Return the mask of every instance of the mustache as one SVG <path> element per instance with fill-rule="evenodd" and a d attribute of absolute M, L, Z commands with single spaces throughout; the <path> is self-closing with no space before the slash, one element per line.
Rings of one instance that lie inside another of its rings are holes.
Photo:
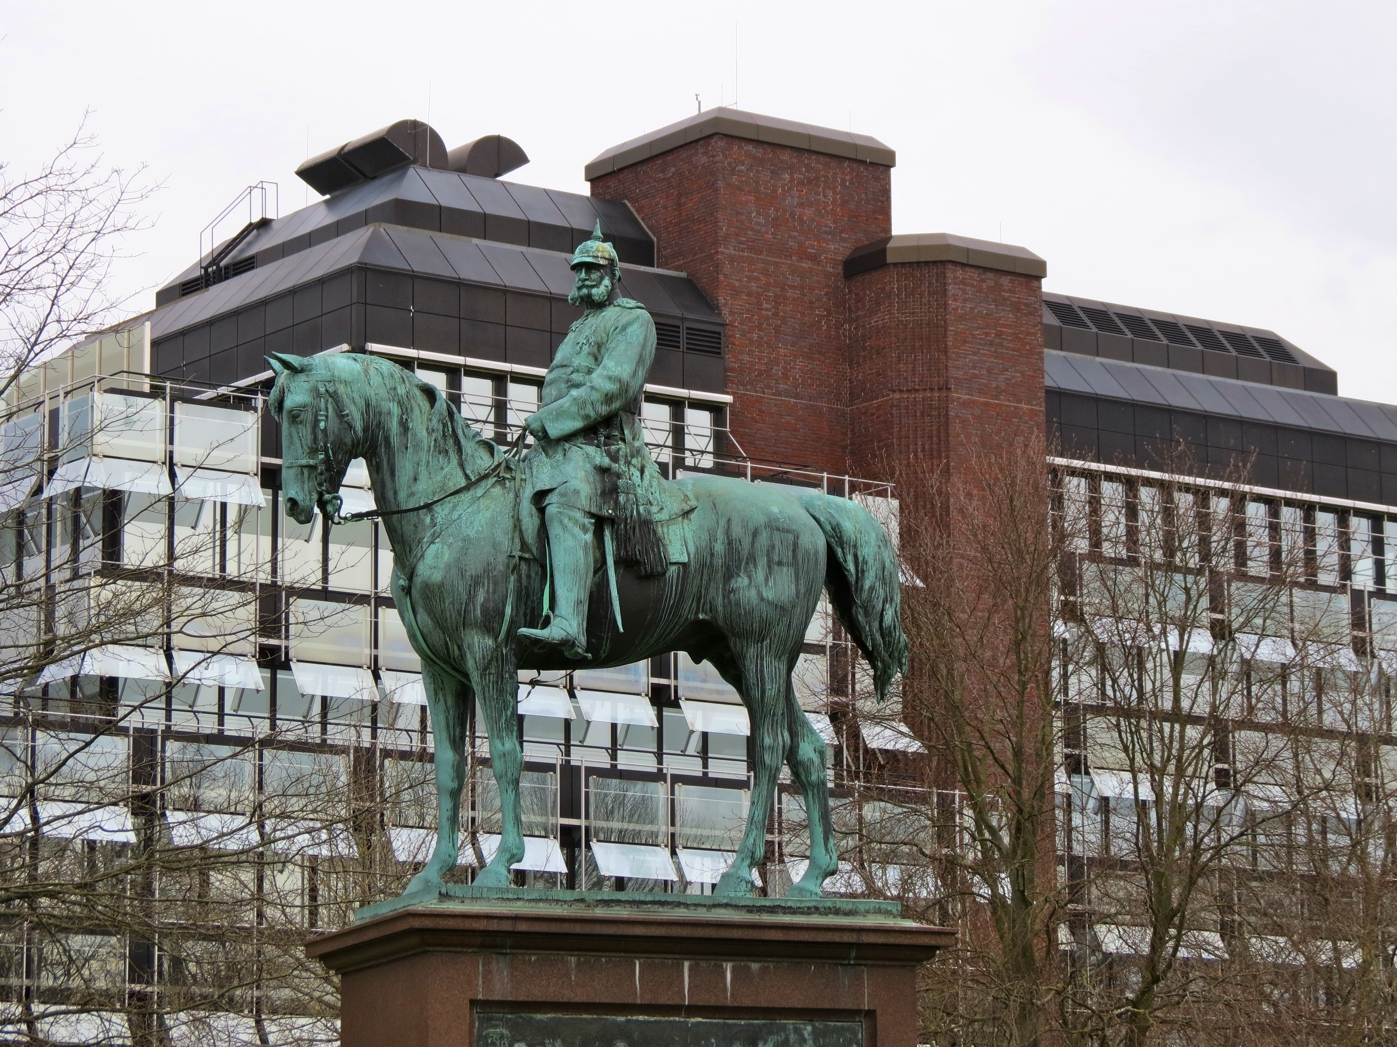
<path fill-rule="evenodd" d="M 568 303 L 574 306 L 603 305 L 608 301 L 612 286 L 610 279 L 605 279 L 597 286 L 590 288 L 575 287 L 568 296 Z"/>

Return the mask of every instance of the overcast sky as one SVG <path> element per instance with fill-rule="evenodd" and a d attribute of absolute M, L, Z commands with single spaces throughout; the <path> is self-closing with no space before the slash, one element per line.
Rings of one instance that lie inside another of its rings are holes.
<path fill-rule="evenodd" d="M 874 135 L 896 149 L 894 232 L 947 231 L 1023 245 L 1048 259 L 1046 289 L 1273 329 L 1337 369 L 1342 394 L 1397 403 L 1397 294 L 1397 133 L 1397 4 L 1200 1 L 882 3 L 878 2 L 524 3 L 515 0 L 445 3 L 46 3 L 9 1 L 0 14 L 0 158 L 23 171 L 75 128 L 86 108 L 110 164 L 147 167 L 164 188 L 150 204 L 153 229 L 133 239 L 119 275 L 140 309 L 153 303 L 153 290 L 195 260 L 199 230 L 243 187 L 262 178 L 280 183 L 283 215 L 315 196 L 291 172 L 305 158 L 404 116 L 428 119 L 450 147 L 488 132 L 513 136 L 533 158 L 512 179 L 585 193 L 583 164 L 608 146 L 691 114 L 700 100 Z"/>

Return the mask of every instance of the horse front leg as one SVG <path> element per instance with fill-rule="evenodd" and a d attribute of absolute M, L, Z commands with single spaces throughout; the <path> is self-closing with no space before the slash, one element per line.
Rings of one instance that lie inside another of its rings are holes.
<path fill-rule="evenodd" d="M 755 894 L 751 871 L 765 856 L 766 833 L 777 780 L 787 742 L 786 708 L 784 700 L 789 681 L 789 671 L 784 657 L 773 657 L 766 653 L 751 652 L 740 658 L 742 684 L 741 691 L 751 717 L 755 767 L 753 789 L 745 831 L 735 859 L 720 879 L 714 890 L 714 895 L 749 896 Z"/>
<path fill-rule="evenodd" d="M 481 711 L 486 721 L 493 772 L 500 796 L 502 820 L 502 836 L 498 851 L 474 881 L 477 886 L 502 887 L 511 886 L 513 882 L 511 867 L 524 858 L 524 844 L 519 786 L 522 768 L 522 754 L 518 736 L 517 705 L 518 686 L 517 673 L 512 664 L 506 667 L 497 658 L 472 674 Z"/>
<path fill-rule="evenodd" d="M 441 890 L 445 874 L 456 866 L 459 851 L 460 803 L 467 766 L 465 753 L 469 712 L 473 694 L 469 686 L 427 665 L 423 665 L 423 679 L 434 738 L 434 765 L 438 805 L 437 837 L 432 855 L 425 867 L 410 881 L 405 894 L 421 890 Z"/>

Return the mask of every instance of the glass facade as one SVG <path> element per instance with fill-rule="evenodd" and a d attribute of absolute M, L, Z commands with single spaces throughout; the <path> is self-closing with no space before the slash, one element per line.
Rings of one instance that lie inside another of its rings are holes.
<path fill-rule="evenodd" d="M 432 735 L 420 665 L 387 590 L 393 556 L 377 523 L 299 525 L 283 511 L 276 460 L 260 457 L 267 414 L 260 398 L 94 376 L 77 384 L 46 375 L 0 430 L 6 480 L 0 566 L 5 581 L 9 682 L 1 691 L 0 804 L 8 814 L 0 845 L 16 856 L 34 839 L 40 861 L 112 876 L 117 896 L 156 915 L 92 936 L 71 928 L 101 921 L 98 912 L 19 919 L 0 936 L 10 988 L 64 1002 L 86 993 L 116 1015 L 139 998 L 171 1028 L 261 1015 L 265 1026 L 333 1036 L 332 1017 L 320 1007 L 322 976 L 299 957 L 305 930 L 344 924 L 355 906 L 400 890 L 431 853 L 436 817 Z M 750 800 L 747 715 L 734 689 L 712 667 L 683 655 L 571 674 L 521 673 L 518 730 L 524 749 L 525 859 L 515 867 L 521 883 L 609 890 L 710 892 L 735 852 Z M 720 407 L 658 395 L 646 400 L 642 423 L 656 459 L 668 474 L 699 468 L 754 478 L 752 464 L 728 457 Z M 422 367 L 418 373 L 504 444 L 539 400 L 537 377 Z M 807 636 L 798 676 L 802 704 L 833 740 L 830 716 L 853 725 L 852 678 L 831 684 L 832 666 L 854 664 L 824 603 Z M 458 879 L 469 880 L 498 847 L 499 807 L 483 721 L 471 718 Z M 831 758 L 831 779 L 855 781 L 864 749 L 852 726 Z M 781 868 L 804 855 L 798 829 L 777 820 L 769 844 Z M 356 462 L 342 492 L 347 511 L 373 506 L 368 473 Z M 74 654 L 31 673 L 24 660 L 66 642 Z M 802 481 L 844 493 L 858 482 L 814 475 Z M 232 974 L 254 968 L 264 973 L 254 986 Z M 886 486 L 862 486 L 884 500 Z"/>

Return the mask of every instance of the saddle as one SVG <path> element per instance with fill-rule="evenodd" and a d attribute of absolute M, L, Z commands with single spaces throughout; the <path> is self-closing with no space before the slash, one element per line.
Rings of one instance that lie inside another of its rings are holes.
<path fill-rule="evenodd" d="M 669 564 L 688 563 L 691 557 L 692 537 L 691 513 L 696 506 L 694 499 L 678 482 L 660 480 L 658 486 L 663 494 L 670 496 L 666 499 L 668 512 L 663 511 L 655 515 L 654 525 Z M 522 558 L 543 562 L 546 556 L 547 536 L 543 511 L 536 507 L 528 495 L 529 485 L 526 480 L 518 485 L 521 495 L 517 503 L 519 547 L 515 552 Z M 598 567 L 606 566 L 598 556 Z M 596 538 L 601 543 L 601 527 Z M 612 565 L 618 571 L 622 563 Z"/>

